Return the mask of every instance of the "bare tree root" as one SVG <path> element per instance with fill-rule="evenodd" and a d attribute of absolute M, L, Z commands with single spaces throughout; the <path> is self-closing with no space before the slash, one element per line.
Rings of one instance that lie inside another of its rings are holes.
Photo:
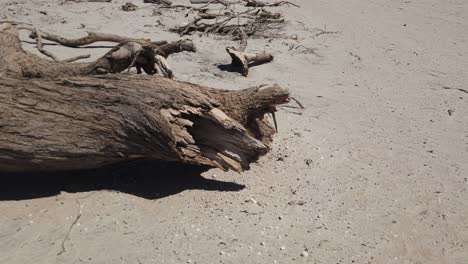
<path fill-rule="evenodd" d="M 241 40 L 239 48 L 227 47 L 226 50 L 230 56 L 232 60 L 231 65 L 235 67 L 241 67 L 241 73 L 243 76 L 247 76 L 249 72 L 249 65 L 257 65 L 267 63 L 273 61 L 273 56 L 268 53 L 249 53 L 245 52 L 247 45 L 247 37 L 244 31 L 240 28 L 241 36 Z"/>

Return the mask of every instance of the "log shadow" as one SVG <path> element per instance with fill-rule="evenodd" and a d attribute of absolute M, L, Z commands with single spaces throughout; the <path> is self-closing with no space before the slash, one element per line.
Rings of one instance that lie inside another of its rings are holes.
<path fill-rule="evenodd" d="M 147 199 L 158 199 L 179 193 L 186 190 L 229 191 L 240 191 L 246 187 L 237 183 L 206 179 L 200 175 L 209 168 L 173 163 L 166 163 L 154 161 L 134 161 L 91 170 L 80 170 L 55 172 L 9 173 L 0 172 L 0 201 L 7 200 L 18 200 L 31 199 L 54 196 L 63 191 L 73 193 L 101 190 L 112 190 L 130 194 Z"/>
<path fill-rule="evenodd" d="M 230 72 L 236 72 L 240 73 L 242 69 L 243 68 L 235 65 L 229 64 L 218 64 L 216 65 L 221 71 Z"/>
<path fill-rule="evenodd" d="M 241 74 L 242 70 L 242 66 L 235 65 L 231 64 L 215 64 L 221 71 L 230 72 L 236 72 L 240 74 Z M 252 62 L 248 64 L 248 68 L 250 69 L 253 67 L 265 64 L 265 62 Z"/>

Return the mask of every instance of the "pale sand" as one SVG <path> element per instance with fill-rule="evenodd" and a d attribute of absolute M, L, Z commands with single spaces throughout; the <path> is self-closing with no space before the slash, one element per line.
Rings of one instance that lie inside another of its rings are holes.
<path fill-rule="evenodd" d="M 269 50 L 276 56 L 273 63 L 252 68 L 248 78 L 218 69 L 217 65 L 230 63 L 224 47 L 236 43 L 205 37 L 193 37 L 200 52 L 179 54 L 170 58 L 177 79 L 222 88 L 237 89 L 264 83 L 277 83 L 289 88 L 307 109 L 283 108 L 277 113 L 279 128 L 272 151 L 244 174 L 226 173 L 215 170 L 204 173 L 205 180 L 191 178 L 183 173 L 156 171 L 151 165 L 117 169 L 85 178 L 81 173 L 56 175 L 62 180 L 39 176 L 0 184 L 0 263 L 294 263 L 468 263 L 468 93 L 456 89 L 468 89 L 468 2 L 463 0 L 438 1 L 302 0 L 300 8 L 277 8 L 287 16 L 289 34 L 299 35 L 299 43 L 289 39 L 251 40 L 248 49 L 255 51 Z M 0 0 L 0 19 L 32 22 L 44 30 L 72 37 L 84 35 L 87 30 L 176 41 L 177 35 L 163 31 L 154 21 L 176 24 L 181 22 L 152 16 L 152 6 L 138 1 L 131 1 L 142 8 L 134 12 L 123 12 L 118 8 L 128 0 L 115 0 L 111 3 L 57 4 L 61 1 Z M 64 58 L 91 51 L 95 56 L 106 51 L 46 47 Z M 61 244 L 78 211 L 76 199 L 80 197 L 81 216 L 65 243 L 66 251 L 60 256 Z M 293 43 L 316 48 L 319 55 L 294 53 L 288 49 Z M 341 33 L 314 37 L 316 27 L 325 28 Z M 100 175 L 106 180 L 89 180 Z M 24 45 L 31 51 L 34 45 Z M 44 9 L 48 15 L 39 14 Z"/>

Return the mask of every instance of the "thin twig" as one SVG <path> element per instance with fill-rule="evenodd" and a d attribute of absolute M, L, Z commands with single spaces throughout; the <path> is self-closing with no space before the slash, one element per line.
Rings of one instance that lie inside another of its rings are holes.
<path fill-rule="evenodd" d="M 49 57 L 55 61 L 58 62 L 71 62 L 82 59 L 86 58 L 90 58 L 90 54 L 81 55 L 67 59 L 61 60 L 53 54 L 44 49 L 43 45 L 44 46 L 42 38 L 42 33 L 36 28 L 33 30 L 37 37 L 36 36 L 37 49 L 43 54 Z"/>
<path fill-rule="evenodd" d="M 303 45 L 297 45 L 297 46 L 293 44 L 294 45 L 291 45 L 289 49 L 290 51 L 294 49 L 295 51 L 296 49 L 297 53 L 308 54 L 312 54 L 318 57 L 321 57 L 321 55 L 316 52 L 317 50 L 317 48 L 310 48 Z M 298 50 L 301 49 L 303 50 Z"/>
<path fill-rule="evenodd" d="M 67 231 L 66 235 L 62 241 L 61 245 L 61 249 L 60 252 L 57 253 L 57 256 L 62 254 L 66 252 L 65 242 L 67 241 L 73 228 L 76 224 L 80 218 L 82 213 L 81 212 L 81 205 L 78 199 L 75 200 L 78 205 L 78 212 L 75 218 L 75 219 L 69 227 L 68 231 Z"/>
<path fill-rule="evenodd" d="M 66 249 L 65 244 L 68 239 L 73 228 L 81 217 L 82 213 L 81 208 L 81 204 L 79 200 L 87 198 L 95 194 L 97 192 L 92 192 L 92 193 L 85 196 L 84 197 L 76 198 L 75 201 L 77 203 L 78 207 L 78 211 L 74 221 L 72 223 L 69 227 L 69 228 L 61 244 L 61 249 L 57 254 L 57 256 L 62 254 L 66 252 Z"/>
<path fill-rule="evenodd" d="M 313 35 L 313 38 L 315 38 L 322 35 L 329 34 L 339 34 L 342 32 L 338 31 L 328 31 L 325 26 L 325 29 L 317 28 L 316 29 L 318 32 Z"/>
<path fill-rule="evenodd" d="M 51 53 L 47 51 L 43 48 L 42 35 L 39 30 L 38 31 L 36 27 L 34 30 L 34 31 L 37 37 L 36 39 L 37 45 L 37 49 L 43 54 L 49 57 L 55 61 L 59 61 L 59 60 L 56 56 Z"/>
<path fill-rule="evenodd" d="M 275 132 L 278 133 L 278 127 L 276 118 L 275 113 L 275 112 L 270 113 L 272 114 L 272 116 L 274 123 L 275 128 Z"/>
<path fill-rule="evenodd" d="M 446 86 L 444 86 L 441 88 L 448 90 L 457 90 L 464 93 L 468 93 L 468 90 L 467 90 L 460 88 L 454 88 Z"/>

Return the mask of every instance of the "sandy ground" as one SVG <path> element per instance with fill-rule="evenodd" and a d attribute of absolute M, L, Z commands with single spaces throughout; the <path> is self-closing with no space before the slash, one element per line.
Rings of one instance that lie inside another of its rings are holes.
<path fill-rule="evenodd" d="M 263 83 L 278 83 L 287 88 L 307 107 L 303 110 L 285 107 L 278 113 L 279 131 L 272 151 L 246 172 L 240 174 L 211 170 L 200 175 L 195 169 L 154 164 L 131 164 L 94 172 L 24 176 L 2 175 L 0 195 L 0 263 L 327 263 L 468 263 L 468 2 L 464 0 L 397 1 L 393 0 L 302 0 L 300 8 L 278 7 L 288 20 L 287 34 L 298 34 L 299 39 L 251 40 L 248 49 L 255 51 L 270 50 L 275 56 L 275 62 L 253 68 L 248 79 L 236 73 L 221 71 L 217 66 L 230 63 L 223 47 L 236 44 L 225 40 L 194 36 L 199 52 L 178 54 L 170 58 L 177 79 L 222 88 L 236 89 Z M 176 25 L 179 20 L 169 16 L 153 16 L 153 6 L 132 0 L 141 8 L 134 12 L 123 12 L 118 9 L 125 1 L 115 0 L 111 3 L 69 3 L 61 5 L 59 1 L 0 0 L 0 19 L 34 23 L 45 30 L 72 37 L 84 35 L 87 30 L 161 39 L 176 40 L 178 36 L 163 30 L 155 21 Z M 47 47 L 63 57 L 86 53 L 88 50 Z M 301 53 L 292 44 L 315 48 L 318 55 Z M 325 28 L 337 34 L 317 35 L 317 28 Z M 90 50 L 96 56 L 107 50 Z M 25 44 L 26 48 L 34 51 L 34 46 Z"/>

